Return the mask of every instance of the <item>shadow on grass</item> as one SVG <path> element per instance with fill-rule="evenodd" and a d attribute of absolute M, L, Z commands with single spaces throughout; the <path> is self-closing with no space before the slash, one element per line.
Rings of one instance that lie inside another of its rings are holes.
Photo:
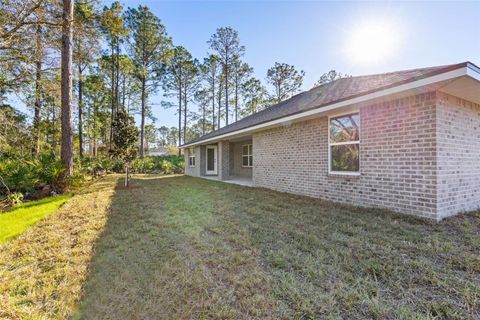
<path fill-rule="evenodd" d="M 150 318 L 161 319 L 233 318 L 238 319 L 309 318 L 474 318 L 479 315 L 480 279 L 480 213 L 461 216 L 439 223 L 392 213 L 384 210 L 360 208 L 258 188 L 251 188 L 183 176 L 136 175 L 132 182 L 144 188 L 117 190 L 113 197 L 111 210 L 105 230 L 97 244 L 83 298 L 77 318 L 86 319 Z"/>

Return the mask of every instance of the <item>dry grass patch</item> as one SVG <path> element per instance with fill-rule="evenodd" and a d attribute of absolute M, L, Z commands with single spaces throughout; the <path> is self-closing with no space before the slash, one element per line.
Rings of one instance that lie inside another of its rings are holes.
<path fill-rule="evenodd" d="M 381 210 L 362 209 L 304 197 L 188 177 L 163 177 L 151 176 L 136 176 L 135 183 L 144 187 L 130 190 L 117 190 L 112 201 L 112 210 L 104 233 L 99 241 L 77 318 L 82 319 L 328 319 L 476 319 L 480 317 L 480 213 L 461 216 L 438 223 L 397 215 Z"/>
<path fill-rule="evenodd" d="M 89 262 L 93 254 L 94 243 L 104 228 L 116 180 L 116 176 L 110 176 L 88 187 L 85 191 L 81 192 L 67 202 L 59 210 L 38 223 L 16 238 L 0 246 L 0 319 L 64 319 L 69 317 L 73 311 L 81 295 L 83 282 L 86 276 Z"/>
<path fill-rule="evenodd" d="M 111 176 L 91 186 L 82 194 L 75 196 L 60 209 L 18 237 L 0 246 L 0 319 L 64 319 L 72 316 L 76 319 L 411 319 L 480 319 L 480 213 L 460 216 L 438 223 L 393 214 L 387 211 L 363 209 L 304 197 L 188 177 L 146 175 L 134 177 L 135 188 L 114 188 L 123 183 L 121 177 Z"/>

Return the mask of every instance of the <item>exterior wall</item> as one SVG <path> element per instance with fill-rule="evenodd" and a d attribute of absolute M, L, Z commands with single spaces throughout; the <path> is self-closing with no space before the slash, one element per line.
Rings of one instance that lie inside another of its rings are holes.
<path fill-rule="evenodd" d="M 220 141 L 218 144 L 218 148 L 217 152 L 218 152 L 217 158 L 218 162 L 217 161 L 218 171 L 218 177 L 222 180 L 227 180 L 230 176 L 230 142 L 228 141 Z"/>
<path fill-rule="evenodd" d="M 190 168 L 189 163 L 189 155 L 190 149 L 188 148 L 185 149 L 185 174 L 191 176 L 195 176 L 197 177 L 201 175 L 200 168 L 201 170 L 201 148 L 200 146 L 197 146 L 193 147 L 195 154 L 196 159 L 195 160 L 195 166 Z"/>
<path fill-rule="evenodd" d="M 252 144 L 252 140 L 248 140 L 244 141 L 238 142 L 231 144 L 231 175 L 235 176 L 252 178 L 252 168 L 248 167 L 243 167 L 242 164 L 242 149 L 243 145 L 248 144 Z"/>
<path fill-rule="evenodd" d="M 253 180 L 255 186 L 362 206 L 387 208 L 404 213 L 413 214 L 437 219 L 436 138 L 436 93 L 427 93 L 396 100 L 368 105 L 359 105 L 361 126 L 360 131 L 360 176 L 329 175 L 328 170 L 328 117 L 322 117 L 253 134 L 254 159 Z"/>
<path fill-rule="evenodd" d="M 464 211 L 480 209 L 480 105 L 444 94 L 439 94 L 437 106 L 438 182 L 438 215 L 443 218 Z"/>

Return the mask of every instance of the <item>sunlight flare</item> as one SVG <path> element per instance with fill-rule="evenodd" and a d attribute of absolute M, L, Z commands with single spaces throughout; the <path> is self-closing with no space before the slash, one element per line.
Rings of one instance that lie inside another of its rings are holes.
<path fill-rule="evenodd" d="M 365 21 L 353 26 L 346 38 L 346 52 L 347 56 L 353 63 L 365 65 L 380 63 L 384 62 L 392 57 L 397 52 L 398 52 L 401 33 L 399 28 L 393 22 L 384 20 L 382 21 L 377 20 L 373 21 Z"/>

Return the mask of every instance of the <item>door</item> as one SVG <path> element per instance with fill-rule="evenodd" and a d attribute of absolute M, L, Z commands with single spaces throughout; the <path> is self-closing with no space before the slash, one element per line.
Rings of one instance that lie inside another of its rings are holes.
<path fill-rule="evenodd" d="M 217 146 L 207 146 L 206 149 L 206 174 L 209 175 L 217 175 Z"/>

